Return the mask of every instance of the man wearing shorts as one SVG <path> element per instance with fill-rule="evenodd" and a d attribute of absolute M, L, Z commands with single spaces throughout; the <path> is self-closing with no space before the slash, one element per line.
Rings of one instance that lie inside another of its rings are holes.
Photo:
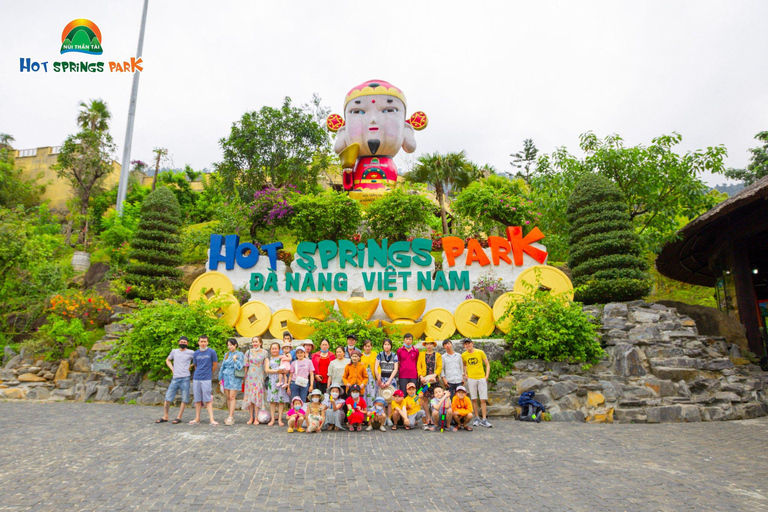
<path fill-rule="evenodd" d="M 181 393 L 181 401 L 180 410 L 177 417 L 173 420 L 173 424 L 180 424 L 182 416 L 190 397 L 190 367 L 193 357 L 193 351 L 188 349 L 188 337 L 181 336 L 178 342 L 179 348 L 173 349 L 170 353 L 166 360 L 166 364 L 172 372 L 172 379 L 165 396 L 164 407 L 164 416 L 155 423 L 161 423 L 169 421 L 169 407 L 174 402 L 179 390 Z"/>
<path fill-rule="evenodd" d="M 462 355 L 464 374 L 470 393 L 471 400 L 478 400 L 476 409 L 479 413 L 473 425 L 486 427 L 488 428 L 492 427 L 486 416 L 488 391 L 487 382 L 490 372 L 490 363 L 482 350 L 475 349 L 472 339 L 463 339 L 464 352 Z"/>
<path fill-rule="evenodd" d="M 196 413 L 195 419 L 190 422 L 190 424 L 198 424 L 200 421 L 200 416 L 203 404 L 205 404 L 208 410 L 211 426 L 220 424 L 214 420 L 212 402 L 211 385 L 213 372 L 216 371 L 218 361 L 216 352 L 212 349 L 208 347 L 208 337 L 204 335 L 199 337 L 198 341 L 199 349 L 194 352 L 193 357 L 193 364 L 195 368 L 193 384 L 193 391 L 195 403 Z"/>

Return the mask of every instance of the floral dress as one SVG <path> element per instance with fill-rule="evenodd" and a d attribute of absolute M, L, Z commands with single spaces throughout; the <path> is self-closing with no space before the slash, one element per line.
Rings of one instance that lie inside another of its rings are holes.
<path fill-rule="evenodd" d="M 290 398 L 286 389 L 278 387 L 280 374 L 275 373 L 273 374 L 268 374 L 268 378 L 266 380 L 266 387 L 267 403 L 289 403 Z M 269 357 L 269 366 L 271 370 L 279 370 L 281 361 L 279 357 Z"/>
<path fill-rule="evenodd" d="M 367 366 L 368 380 L 364 391 L 363 396 L 367 404 L 372 405 L 378 393 L 378 388 L 375 376 L 375 368 L 377 353 L 376 351 L 372 351 L 369 355 L 362 354 L 361 361 Z"/>
<path fill-rule="evenodd" d="M 224 389 L 229 390 L 235 390 L 240 391 L 242 387 L 242 378 L 235 377 L 234 373 L 236 369 L 241 371 L 244 367 L 244 356 L 240 351 L 227 352 L 219 371 L 219 380 L 223 382 Z"/>
<path fill-rule="evenodd" d="M 245 403 L 249 404 L 253 403 L 258 410 L 265 408 L 265 376 L 264 361 L 268 356 L 266 349 L 260 349 L 257 351 L 249 350 L 247 354 L 247 372 L 245 380 Z"/>

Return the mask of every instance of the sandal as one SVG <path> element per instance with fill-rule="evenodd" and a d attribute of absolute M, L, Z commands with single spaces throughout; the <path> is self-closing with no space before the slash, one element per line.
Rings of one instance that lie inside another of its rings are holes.
<path fill-rule="evenodd" d="M 156 424 L 165 423 L 163 422 L 168 422 L 168 420 L 166 419 L 161 418 L 157 420 L 156 419 Z"/>
<path fill-rule="evenodd" d="M 172 424 L 179 424 L 183 421 L 179 418 L 175 418 L 172 422 Z"/>
<path fill-rule="evenodd" d="M 397 430 L 397 426 L 395 425 L 394 424 L 391 428 L 391 430 Z"/>
<path fill-rule="evenodd" d="M 403 427 L 406 429 L 404 430 L 411 430 L 411 428 L 412 427 L 408 426 Z"/>
<path fill-rule="evenodd" d="M 188 423 L 191 425 L 195 425 L 200 423 L 200 421 L 198 420 L 193 420 Z"/>
<path fill-rule="evenodd" d="M 472 431 L 473 429 L 474 428 L 470 426 L 466 426 L 464 427 L 466 431 Z"/>

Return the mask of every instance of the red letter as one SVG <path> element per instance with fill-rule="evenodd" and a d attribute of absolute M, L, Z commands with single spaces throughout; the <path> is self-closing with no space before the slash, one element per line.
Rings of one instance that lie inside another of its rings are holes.
<path fill-rule="evenodd" d="M 511 247 L 507 240 L 501 237 L 495 236 L 490 236 L 488 240 L 491 251 L 493 264 L 498 266 L 501 259 L 511 266 L 512 262 L 507 254 L 511 251 Z"/>
<path fill-rule="evenodd" d="M 481 266 L 485 266 L 490 264 L 490 260 L 488 258 L 479 242 L 475 239 L 470 239 L 467 244 L 467 253 L 468 251 L 466 262 L 467 266 L 471 265 L 475 261 L 479 262 Z"/>
<path fill-rule="evenodd" d="M 545 262 L 547 256 L 547 252 L 541 250 L 530 246 L 529 244 L 536 242 L 544 238 L 544 235 L 537 226 L 526 236 L 522 238 L 522 228 L 518 226 L 507 228 L 507 237 L 511 244 L 514 260 L 516 266 L 523 266 L 523 252 L 528 254 L 541 264 Z"/>
<path fill-rule="evenodd" d="M 464 243 L 462 239 L 458 237 L 448 236 L 450 237 L 443 237 L 442 240 L 443 248 L 446 255 L 448 266 L 451 267 L 455 265 L 455 258 L 461 255 L 464 250 Z"/>

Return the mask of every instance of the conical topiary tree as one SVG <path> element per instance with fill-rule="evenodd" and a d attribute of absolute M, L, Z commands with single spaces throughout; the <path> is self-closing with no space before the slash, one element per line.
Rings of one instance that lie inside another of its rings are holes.
<path fill-rule="evenodd" d="M 129 298 L 140 298 L 149 300 L 159 297 L 166 297 L 178 292 L 181 287 L 181 272 L 177 268 L 181 263 L 181 244 L 179 234 L 179 228 L 181 224 L 179 204 L 174 194 L 167 187 L 161 187 L 147 195 L 143 202 L 140 221 L 131 243 L 130 257 L 131 261 L 126 270 L 125 280 L 130 287 L 128 294 Z"/>
<path fill-rule="evenodd" d="M 578 182 L 568 202 L 567 217 L 572 227 L 570 238 L 570 255 L 568 264 L 572 271 L 574 285 L 577 289 L 576 300 L 589 304 L 640 299 L 649 293 L 651 281 L 647 272 L 647 264 L 642 256 L 638 237 L 634 231 L 621 190 L 609 179 L 597 174 L 588 174 Z"/>

